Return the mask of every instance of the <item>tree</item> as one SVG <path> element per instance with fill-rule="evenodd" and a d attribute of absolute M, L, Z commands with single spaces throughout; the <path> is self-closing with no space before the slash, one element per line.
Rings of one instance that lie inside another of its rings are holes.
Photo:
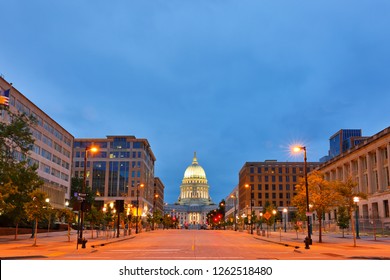
<path fill-rule="evenodd" d="M 30 195 L 30 201 L 25 203 L 24 205 L 24 209 L 27 214 L 27 219 L 30 221 L 34 221 L 35 223 L 35 233 L 37 233 L 37 231 L 38 221 L 43 218 L 47 217 L 51 208 L 50 204 L 46 200 L 48 197 L 46 193 L 38 189 L 33 191 Z M 37 240 L 37 234 L 35 234 L 34 237 L 34 242 L 33 246 L 36 246 Z"/>
<path fill-rule="evenodd" d="M 34 139 L 30 130 L 30 127 L 34 126 L 36 122 L 32 117 L 29 117 L 24 114 L 15 114 L 6 109 L 11 121 L 8 123 L 0 123 L 0 212 L 2 212 L 2 221 L 9 220 L 15 225 L 15 239 L 17 239 L 18 227 L 20 222 L 27 217 L 23 208 L 24 204 L 29 201 L 29 196 L 32 191 L 43 185 L 43 181 L 39 177 L 36 172 L 37 166 L 30 163 L 28 159 L 29 152 L 34 143 Z"/>
<path fill-rule="evenodd" d="M 322 243 L 322 218 L 325 213 L 338 206 L 339 194 L 332 186 L 324 177 L 324 174 L 318 171 L 315 171 L 308 175 L 308 179 L 309 203 L 311 206 L 311 210 L 316 212 L 319 218 L 319 243 Z M 301 179 L 296 187 L 297 195 L 293 199 L 292 203 L 296 206 L 301 214 L 306 212 L 307 208 L 305 179 Z"/>
<path fill-rule="evenodd" d="M 265 219 L 267 227 L 267 237 L 269 228 L 270 227 L 275 224 L 278 214 L 277 207 L 269 202 L 270 201 L 266 201 L 263 210 L 263 218 Z"/>
<path fill-rule="evenodd" d="M 351 228 L 353 235 L 354 248 L 355 246 L 356 248 L 356 238 L 355 225 L 353 221 L 353 210 L 354 210 L 356 206 L 355 207 L 354 197 L 358 197 L 362 199 L 366 199 L 367 197 L 368 196 L 364 193 L 360 192 L 357 191 L 357 183 L 353 181 L 351 177 L 349 177 L 344 181 L 334 181 L 333 184 L 339 195 L 340 206 L 344 206 L 346 209 L 350 218 Z"/>
<path fill-rule="evenodd" d="M 341 206 L 338 208 L 337 215 L 337 224 L 342 231 L 342 236 L 344 239 L 344 230 L 348 228 L 349 228 L 349 224 L 350 218 L 347 208 L 345 206 Z"/>
<path fill-rule="evenodd" d="M 63 208 L 65 209 L 58 209 L 57 212 L 57 216 L 59 220 L 64 220 L 66 224 L 67 222 L 68 228 L 68 235 L 67 233 L 68 238 L 68 242 L 70 242 L 71 225 L 75 220 L 75 215 L 73 211 L 68 208 Z"/>
<path fill-rule="evenodd" d="M 100 224 L 103 219 L 104 219 L 104 215 L 102 211 L 98 209 L 93 205 L 92 205 L 90 210 L 86 215 L 86 220 L 90 222 L 91 230 L 92 234 L 91 235 L 92 240 L 93 238 L 93 231 L 95 227 L 96 224 Z"/>

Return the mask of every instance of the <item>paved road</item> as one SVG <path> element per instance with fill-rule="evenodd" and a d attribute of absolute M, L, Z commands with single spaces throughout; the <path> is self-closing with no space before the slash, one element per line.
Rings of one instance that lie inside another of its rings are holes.
<path fill-rule="evenodd" d="M 156 230 L 158 231 L 143 232 L 137 235 L 123 236 L 116 238 L 101 236 L 97 238 L 91 239 L 89 233 L 84 234 L 88 239 L 87 248 L 82 249 L 80 244 L 76 250 L 76 233 L 71 234 L 71 243 L 67 241 L 66 233 L 43 233 L 38 236 L 37 246 L 32 246 L 33 242 L 27 235 L 21 236 L 15 241 L 12 236 L 0 237 L 0 259 L 52 259 L 67 260 L 74 259 L 107 260 L 113 259 L 120 260 L 247 260 L 309 260 L 313 259 L 326 260 L 351 259 L 390 259 L 390 238 L 379 238 L 375 241 L 372 237 L 365 237 L 358 240 L 358 246 L 354 248 L 351 236 L 342 239 L 339 235 L 325 234 L 323 239 L 324 243 L 317 243 L 318 236 L 313 236 L 313 244 L 309 250 L 305 249 L 302 241 L 305 236 L 301 235 L 297 238 L 295 232 L 272 232 L 268 238 L 257 234 L 251 235 L 246 232 L 199 230 Z"/>

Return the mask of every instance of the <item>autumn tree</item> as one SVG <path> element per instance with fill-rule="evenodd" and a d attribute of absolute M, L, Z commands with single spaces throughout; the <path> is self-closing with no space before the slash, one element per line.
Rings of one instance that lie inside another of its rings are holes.
<path fill-rule="evenodd" d="M 311 206 L 311 210 L 316 212 L 319 218 L 319 243 L 322 243 L 322 219 L 323 215 L 338 206 L 339 194 L 328 181 L 324 178 L 324 174 L 318 171 L 315 171 L 309 174 L 308 180 L 309 203 Z M 305 179 L 301 179 L 296 186 L 297 195 L 293 199 L 292 203 L 296 206 L 301 214 L 306 212 L 307 208 Z"/>
<path fill-rule="evenodd" d="M 364 193 L 358 191 L 357 186 L 357 182 L 353 181 L 351 177 L 349 177 L 344 181 L 334 181 L 333 184 L 339 195 L 340 206 L 341 206 L 345 207 L 347 211 L 350 218 L 351 229 L 353 234 L 353 237 L 354 247 L 356 247 L 356 238 L 355 225 L 353 221 L 353 212 L 356 206 L 354 201 L 354 197 L 358 197 L 361 199 L 366 199 L 367 195 Z"/>

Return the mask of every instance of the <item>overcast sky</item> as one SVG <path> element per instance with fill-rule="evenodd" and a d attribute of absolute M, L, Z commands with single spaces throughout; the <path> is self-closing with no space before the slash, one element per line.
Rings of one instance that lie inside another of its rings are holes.
<path fill-rule="evenodd" d="M 238 184 L 238 172 L 246 161 L 263 161 L 271 158 L 280 161 L 303 161 L 303 156 L 291 156 L 288 147 L 295 141 L 307 146 L 308 161 L 317 161 L 328 152 L 330 135 L 343 128 L 361 128 L 366 136 L 373 135 L 390 125 L 390 1 L 362 0 L 317 0 L 148 0 L 86 1 L 0 0 L 1 20 L 0 73 L 28 98 L 77 138 L 105 137 L 109 135 L 133 135 L 139 138 L 147 138 L 157 159 L 155 173 L 165 184 L 166 202 L 175 202 L 185 170 L 192 162 L 193 152 L 197 152 L 199 164 L 205 169 L 213 200 L 218 203 Z"/>

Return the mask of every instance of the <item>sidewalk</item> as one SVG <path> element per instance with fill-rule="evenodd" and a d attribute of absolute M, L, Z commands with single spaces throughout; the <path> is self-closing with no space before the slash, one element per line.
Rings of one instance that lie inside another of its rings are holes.
<path fill-rule="evenodd" d="M 290 231 L 284 232 L 284 230 L 269 231 L 267 237 L 267 233 L 265 230 L 265 236 L 261 230 L 259 235 L 254 229 L 253 238 L 258 240 L 272 243 L 294 248 L 296 252 L 300 253 L 317 252 L 324 254 L 322 255 L 337 256 L 353 259 L 369 259 L 390 260 L 390 236 L 377 236 L 375 241 L 375 236 L 360 236 L 360 238 L 356 240 L 356 248 L 354 245 L 353 236 L 350 234 L 342 236 L 342 233 L 324 232 L 322 234 L 322 242 L 319 244 L 319 236 L 318 232 L 314 232 L 311 236 L 312 240 L 312 245 L 309 246 L 310 250 L 306 250 L 304 240 L 308 233 L 299 232 L 297 237 L 296 231 Z M 243 234 L 249 234 L 246 230 Z"/>
<path fill-rule="evenodd" d="M 122 230 L 119 237 L 114 237 L 113 232 L 111 232 L 109 237 L 103 230 L 98 237 L 94 231 L 94 237 L 93 239 L 89 230 L 85 231 L 83 235 L 87 239 L 86 248 L 82 248 L 82 244 L 77 244 L 77 231 L 73 230 L 72 229 L 69 242 L 67 231 L 57 232 L 39 233 L 37 236 L 36 246 L 33 246 L 34 242 L 34 238 L 31 238 L 31 234 L 19 234 L 16 241 L 14 235 L 10 235 L 0 236 L 0 259 L 15 259 L 32 258 L 41 259 L 53 256 L 58 256 L 66 254 L 73 254 L 76 259 L 78 255 L 81 259 L 84 254 L 92 253 L 97 247 L 134 238 L 135 238 L 135 234 L 124 236 Z"/>

